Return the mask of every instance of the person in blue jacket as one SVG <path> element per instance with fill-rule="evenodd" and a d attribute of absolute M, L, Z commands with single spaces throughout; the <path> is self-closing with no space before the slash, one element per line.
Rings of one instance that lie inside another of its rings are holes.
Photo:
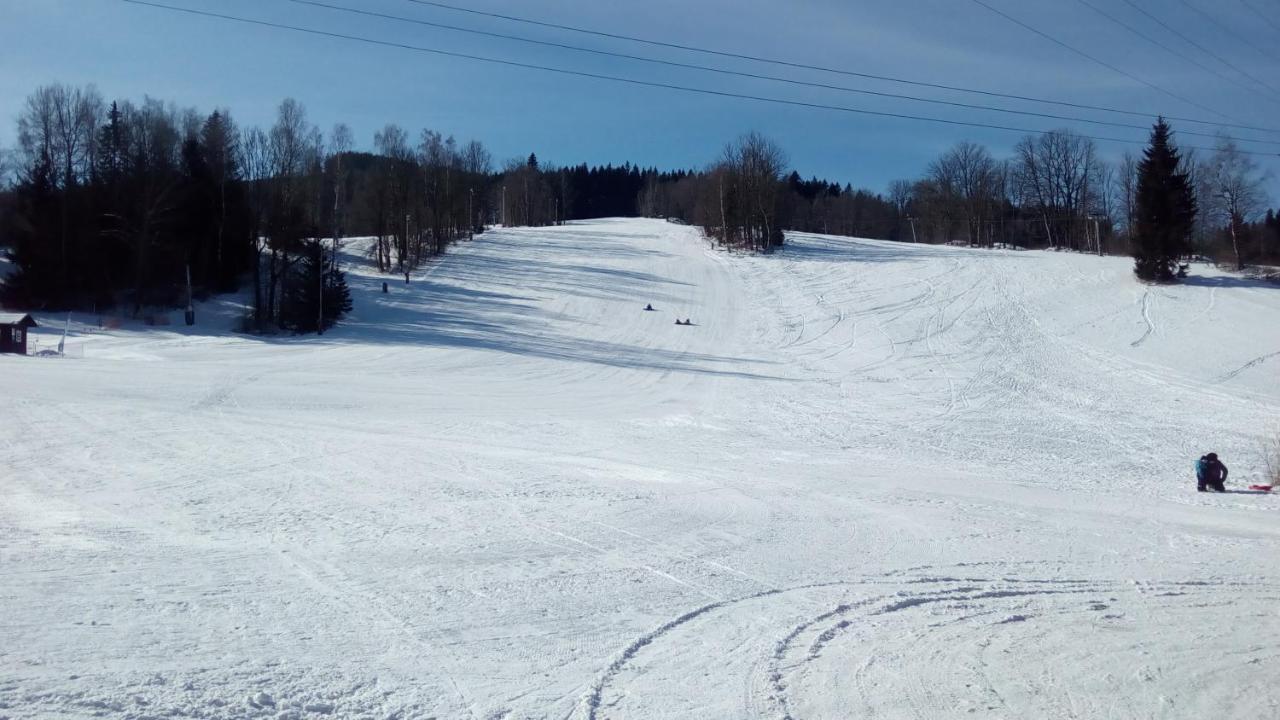
<path fill-rule="evenodd" d="M 1225 492 L 1224 484 L 1228 475 L 1228 469 L 1218 458 L 1217 453 L 1210 452 L 1199 459 L 1196 464 L 1197 490 L 1203 492 L 1210 490 L 1217 492 Z"/>

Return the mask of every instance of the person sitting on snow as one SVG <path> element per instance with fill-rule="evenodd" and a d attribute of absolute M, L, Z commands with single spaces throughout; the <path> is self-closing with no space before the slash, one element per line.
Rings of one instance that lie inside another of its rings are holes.
<path fill-rule="evenodd" d="M 1224 484 L 1228 475 L 1228 469 L 1218 458 L 1217 453 L 1210 452 L 1199 459 L 1196 464 L 1197 490 L 1204 493 L 1208 489 L 1217 492 L 1225 492 Z"/>
<path fill-rule="evenodd" d="M 645 308 L 643 309 L 646 311 L 654 311 L 654 309 L 651 304 L 647 304 Z"/>

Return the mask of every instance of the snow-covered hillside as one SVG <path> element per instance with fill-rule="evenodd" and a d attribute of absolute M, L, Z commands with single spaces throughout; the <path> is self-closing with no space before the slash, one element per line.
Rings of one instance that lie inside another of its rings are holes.
<path fill-rule="evenodd" d="M 0 717 L 741 718 L 1256 718 L 1280 715 L 1280 497 L 1240 492 L 1261 468 L 1260 441 L 1280 430 L 1280 290 L 1195 267 L 1197 278 L 1172 288 L 1137 285 L 1127 259 L 1038 252 L 986 251 L 796 235 L 773 257 L 739 257 L 709 250 L 692 229 L 650 220 L 607 220 L 557 228 L 493 231 L 459 247 L 408 285 L 361 270 L 350 273 L 356 312 L 323 338 L 252 338 L 230 334 L 236 302 L 206 303 L 197 328 L 72 329 L 83 359 L 1 358 L 0 481 Z M 1195 493 L 1192 462 L 1213 449 L 1231 466 L 1230 495 Z M 56 342 L 62 318 L 40 316 L 42 339 Z"/>

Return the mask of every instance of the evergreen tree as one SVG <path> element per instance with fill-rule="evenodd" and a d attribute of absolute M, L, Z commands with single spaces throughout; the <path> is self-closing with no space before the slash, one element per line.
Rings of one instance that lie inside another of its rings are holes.
<path fill-rule="evenodd" d="M 296 333 L 322 333 L 353 308 L 344 273 L 331 263 L 331 258 L 325 253 L 322 241 L 313 240 L 305 243 L 301 261 L 291 275 L 281 309 L 282 325 Z"/>
<path fill-rule="evenodd" d="M 57 265 L 56 244 L 49 240 L 56 236 L 58 224 L 58 193 L 53 165 L 48 155 L 42 155 L 27 172 L 14 192 L 14 212 L 1 229 L 9 247 L 4 253 L 15 268 L 0 286 L 0 305 L 43 308 L 49 305 L 50 289 L 57 283 L 56 269 Z"/>
<path fill-rule="evenodd" d="M 210 230 L 212 250 L 211 284 L 224 291 L 236 288 L 238 276 L 250 262 L 249 243 L 245 238 L 249 235 L 245 195 L 240 181 L 239 152 L 239 131 L 229 115 L 216 110 L 206 120 L 200 131 L 199 146 L 210 183 L 208 199 L 214 211 Z"/>
<path fill-rule="evenodd" d="M 110 107 L 106 124 L 101 127 L 98 133 L 96 159 L 94 170 L 95 180 L 99 183 L 113 187 L 119 185 L 125 170 L 128 149 L 126 136 L 127 130 L 124 125 L 122 113 L 117 102 L 113 102 Z"/>
<path fill-rule="evenodd" d="M 210 200 L 214 184 L 197 136 L 188 136 L 182 144 L 182 177 L 176 194 L 176 211 L 174 215 L 175 237 L 181 245 L 177 250 L 183 263 L 190 269 L 193 283 L 199 287 L 209 284 L 212 248 L 209 236 L 216 223 L 214 207 Z"/>
<path fill-rule="evenodd" d="M 93 179 L 95 230 L 88 244 L 91 249 L 85 275 L 80 281 L 92 294 L 96 306 L 102 308 L 113 306 L 117 290 L 129 275 L 129 250 L 122 239 L 118 220 L 125 215 L 127 195 L 125 185 L 130 173 L 129 150 L 129 130 L 124 113 L 118 102 L 112 102 L 107 115 L 107 120 L 98 131 Z"/>
<path fill-rule="evenodd" d="M 1161 118 L 1153 128 L 1149 145 L 1138 168 L 1139 176 L 1136 197 L 1136 211 L 1134 244 L 1135 274 L 1141 279 L 1149 281 L 1169 281 L 1175 277 L 1179 259 L 1187 252 L 1197 210 L 1194 194 L 1178 150 L 1173 143 L 1171 127 Z"/>

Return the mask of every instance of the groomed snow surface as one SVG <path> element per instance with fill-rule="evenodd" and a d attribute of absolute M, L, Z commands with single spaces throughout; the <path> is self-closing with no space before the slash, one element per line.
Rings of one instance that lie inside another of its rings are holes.
<path fill-rule="evenodd" d="M 322 339 L 233 335 L 234 299 L 202 305 L 198 327 L 96 329 L 97 317 L 75 316 L 70 333 L 83 358 L 0 358 L 0 717 L 391 718 L 1259 718 L 1280 716 L 1280 497 L 1243 491 L 1262 466 L 1261 440 L 1280 428 L 1280 290 L 1199 267 L 1183 285 L 1147 288 L 1133 280 L 1130 260 L 1045 252 L 989 251 L 798 235 L 777 255 L 749 258 L 711 250 L 691 228 L 656 221 L 605 220 L 544 229 L 495 230 L 459 247 L 408 283 L 374 275 L 349 244 L 355 313 Z M 1230 494 L 1196 494 L 1191 464 L 1212 449 L 1231 467 Z M 44 347 L 60 336 L 62 317 L 39 316 Z"/>

